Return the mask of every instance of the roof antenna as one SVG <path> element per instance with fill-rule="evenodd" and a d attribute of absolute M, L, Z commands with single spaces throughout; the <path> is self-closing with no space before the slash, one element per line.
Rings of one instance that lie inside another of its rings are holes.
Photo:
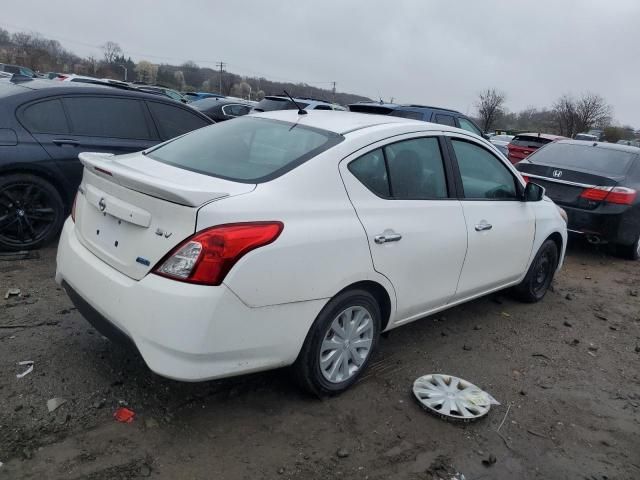
<path fill-rule="evenodd" d="M 298 114 L 301 115 L 306 115 L 308 112 L 301 108 L 301 107 L 286 90 L 283 90 L 286 95 L 291 101 L 298 109 Z"/>

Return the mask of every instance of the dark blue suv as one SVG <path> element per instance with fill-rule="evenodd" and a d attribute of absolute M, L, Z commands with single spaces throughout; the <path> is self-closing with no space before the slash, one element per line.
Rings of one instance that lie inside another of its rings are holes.
<path fill-rule="evenodd" d="M 388 115 L 457 127 L 486 138 L 480 128 L 470 119 L 461 113 L 453 110 L 438 107 L 417 105 L 403 105 L 388 103 L 363 102 L 348 105 L 350 111 L 355 112 L 377 114 Z"/>

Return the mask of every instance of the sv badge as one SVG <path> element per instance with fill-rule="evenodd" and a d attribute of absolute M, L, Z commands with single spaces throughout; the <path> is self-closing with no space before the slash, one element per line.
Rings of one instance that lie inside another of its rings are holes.
<path fill-rule="evenodd" d="M 172 234 L 172 232 L 166 232 L 163 230 L 159 228 L 157 228 L 155 232 L 156 235 L 159 236 L 164 236 L 164 238 L 169 238 Z"/>

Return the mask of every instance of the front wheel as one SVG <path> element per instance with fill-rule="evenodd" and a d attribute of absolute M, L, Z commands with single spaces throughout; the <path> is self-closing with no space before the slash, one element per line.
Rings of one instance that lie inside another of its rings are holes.
<path fill-rule="evenodd" d="M 558 248 L 554 241 L 548 239 L 543 243 L 535 257 L 523 281 L 513 289 L 513 293 L 519 300 L 530 303 L 538 302 L 544 297 L 553 279 L 558 262 L 559 255 Z"/>
<path fill-rule="evenodd" d="M 366 368 L 377 345 L 381 322 L 380 308 L 374 297 L 365 290 L 351 290 L 342 293 L 332 299 L 319 314 L 311 328 L 293 368 L 297 380 L 304 389 L 317 396 L 334 395 L 342 392 L 354 384 Z"/>

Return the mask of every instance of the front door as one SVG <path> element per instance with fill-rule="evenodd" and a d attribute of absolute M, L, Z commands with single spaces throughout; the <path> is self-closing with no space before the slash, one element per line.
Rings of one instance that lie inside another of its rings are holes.
<path fill-rule="evenodd" d="M 456 295 L 456 300 L 467 298 L 512 283 L 520 278 L 526 270 L 533 246 L 535 231 L 535 213 L 530 204 L 520 200 L 522 187 L 512 170 L 486 147 L 470 137 L 455 136 L 449 136 L 451 148 L 459 173 L 462 206 L 467 225 L 468 239 L 468 248 Z"/>
<path fill-rule="evenodd" d="M 387 277 L 394 286 L 397 300 L 397 314 L 394 324 L 420 317 L 423 313 L 446 304 L 454 295 L 465 255 L 467 239 L 466 228 L 461 203 L 450 193 L 454 185 L 446 181 L 452 177 L 447 174 L 442 152 L 446 145 L 436 136 L 414 137 L 390 143 L 380 142 L 366 153 L 350 157 L 341 163 L 340 170 L 351 201 L 366 232 L 375 270 Z"/>

